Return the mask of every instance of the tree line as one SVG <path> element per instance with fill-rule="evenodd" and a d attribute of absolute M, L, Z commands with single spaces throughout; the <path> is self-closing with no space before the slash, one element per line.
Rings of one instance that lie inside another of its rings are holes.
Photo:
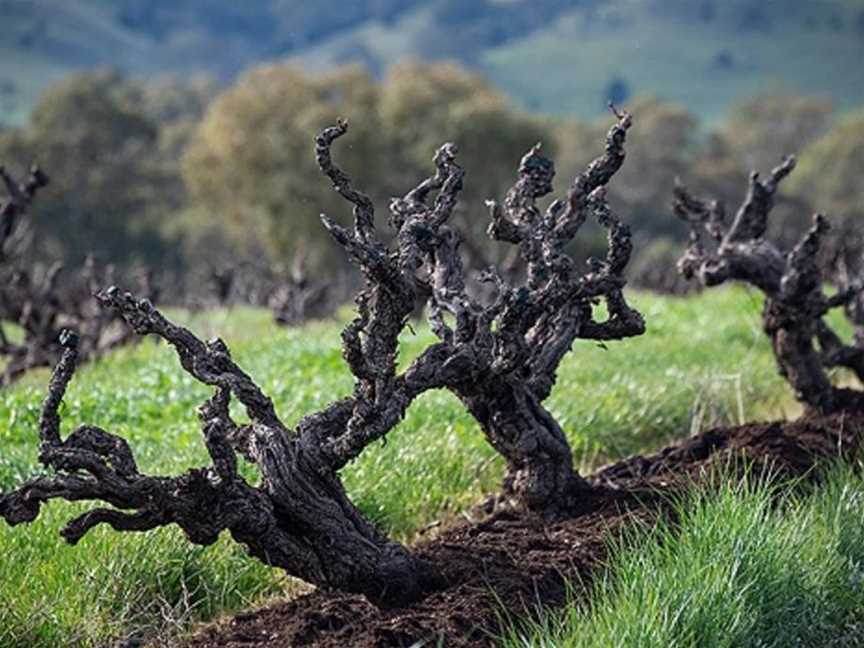
<path fill-rule="evenodd" d="M 26 127 L 0 131 L 0 160 L 24 165 L 50 159 L 52 182 L 33 212 L 34 254 L 77 263 L 89 253 L 122 269 L 147 264 L 180 278 L 246 259 L 286 267 L 301 258 L 307 267 L 322 276 L 344 271 L 344 256 L 319 226 L 321 211 L 344 224 L 349 215 L 320 175 L 310 151 L 314 134 L 341 117 L 352 123 L 351 143 L 342 156 L 375 201 L 386 201 L 422 176 L 441 139 L 455 142 L 470 177 L 452 218 L 471 244 L 462 250 L 473 268 L 506 261 L 511 249 L 480 235 L 488 223 L 486 200 L 502 198 L 516 171 L 513 163 L 540 141 L 545 154 L 558 158 L 556 186 L 562 189 L 584 167 L 607 123 L 555 118 L 522 112 L 491 84 L 453 63 L 405 63 L 393 66 L 380 82 L 356 65 L 313 76 L 285 63 L 253 67 L 225 89 L 206 79 L 142 81 L 126 78 L 114 71 L 85 72 L 62 80 L 41 97 Z M 612 208 L 631 214 L 637 255 L 630 267 L 635 281 L 675 289 L 674 256 L 683 236 L 671 219 L 670 191 L 680 177 L 696 190 L 732 203 L 753 169 L 767 172 L 787 154 L 798 153 L 799 165 L 784 197 L 778 201 L 770 234 L 782 243 L 794 241 L 808 228 L 814 204 L 832 216 L 836 240 L 848 240 L 849 227 L 864 209 L 857 171 L 864 161 L 864 110 L 838 118 L 827 99 L 786 95 L 761 95 L 740 103 L 722 124 L 709 131 L 684 107 L 652 98 L 636 98 L 625 106 L 639 118 L 630 138 L 629 159 L 609 193 Z M 598 227 L 578 242 L 579 254 L 599 253 L 605 246 L 604 233 Z"/>

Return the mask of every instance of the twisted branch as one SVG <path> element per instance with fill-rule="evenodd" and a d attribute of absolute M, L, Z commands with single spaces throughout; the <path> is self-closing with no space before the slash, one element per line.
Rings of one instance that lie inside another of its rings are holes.
<path fill-rule="evenodd" d="M 107 524 L 118 530 L 142 531 L 177 522 L 194 543 L 212 544 L 221 529 L 230 526 L 230 516 L 217 524 L 218 515 L 206 508 L 231 492 L 241 481 L 234 470 L 226 470 L 222 448 L 208 444 L 217 470 L 197 469 L 175 478 L 150 477 L 139 472 L 129 445 L 124 439 L 93 426 L 80 426 L 64 441 L 60 435 L 60 418 L 58 410 L 78 363 L 78 337 L 67 330 L 61 337 L 64 352 L 52 375 L 40 418 L 40 462 L 57 474 L 34 478 L 10 493 L 0 495 L 0 514 L 11 526 L 32 521 L 39 515 L 41 504 L 57 498 L 71 501 L 98 500 L 111 504 L 115 509 L 95 508 L 71 520 L 60 533 L 68 542 L 75 545 L 89 530 L 100 524 Z M 204 434 L 213 437 L 212 428 L 216 425 L 217 411 L 208 408 Z M 242 493 L 234 492 L 232 499 L 242 497 Z"/>
<path fill-rule="evenodd" d="M 356 299 L 358 316 L 342 330 L 343 356 L 356 379 L 354 393 L 350 401 L 351 414 L 344 422 L 344 431 L 328 441 L 325 447 L 333 466 L 340 466 L 358 456 L 367 445 L 382 437 L 397 424 L 414 398 L 425 390 L 441 386 L 446 371 L 441 371 L 449 353 L 445 346 L 432 346 L 401 375 L 396 374 L 398 338 L 412 312 L 415 292 L 420 285 L 430 285 L 442 297 L 449 290 L 455 301 L 448 301 L 448 307 L 456 308 L 465 286 L 460 271 L 428 277 L 418 274 L 430 256 L 444 249 L 456 249 L 456 236 L 444 226 L 456 205 L 458 193 L 461 189 L 463 172 L 455 163 L 456 147 L 447 143 L 437 151 L 434 160 L 436 173 L 403 196 L 390 202 L 390 223 L 396 230 L 396 250 L 388 251 L 369 228 L 367 216 L 372 213 L 371 203 L 365 195 L 353 189 L 349 176 L 334 164 L 330 150 L 332 143 L 347 132 L 347 123 L 339 122 L 338 126 L 326 129 L 316 140 L 317 159 L 323 172 L 334 181 L 335 188 L 344 198 L 355 205 L 356 230 L 367 231 L 364 235 L 349 236 L 331 223 L 327 225 L 336 240 L 359 266 L 366 279 L 366 286 Z M 347 402 L 337 408 L 335 420 L 328 422 L 328 429 L 339 428 L 348 412 Z M 435 190 L 437 195 L 431 208 L 426 201 Z"/>
<path fill-rule="evenodd" d="M 617 114 L 618 121 L 608 134 L 606 151 L 577 178 L 566 197 L 541 216 L 534 201 L 550 190 L 555 167 L 534 148 L 523 158 L 517 182 L 508 194 L 504 210 L 493 205 L 491 232 L 518 244 L 530 268 L 526 284 L 514 289 L 491 269 L 482 278 L 498 287 L 494 302 L 484 305 L 468 294 L 459 252 L 460 237 L 448 224 L 464 182 L 455 144 L 445 144 L 434 154 L 435 173 L 390 205 L 393 246 L 384 245 L 375 233 L 373 204 L 332 160 L 331 145 L 348 130 L 343 121 L 316 137 L 316 160 L 336 191 L 353 206 L 354 226 L 351 232 L 323 216 L 324 225 L 362 271 L 366 284 L 356 299 L 357 315 L 342 331 L 342 354 L 356 381 L 352 394 L 303 419 L 293 432 L 280 421 L 270 398 L 234 361 L 222 340 L 203 342 L 191 331 L 168 320 L 148 301 L 110 287 L 96 296 L 101 306 L 127 322 L 138 335 L 157 335 L 173 346 L 185 371 L 214 390 L 197 412 L 211 464 L 171 478 L 142 475 L 125 440 L 98 428 L 83 425 L 64 440 L 60 432 L 59 407 L 79 358 L 76 336 L 62 336 L 63 353 L 54 370 L 40 421 L 40 462 L 56 474 L 36 478 L 0 498 L 0 515 L 11 525 L 35 519 L 42 503 L 55 499 L 102 501 L 112 508 L 96 507 L 69 523 L 62 533 L 72 543 L 101 523 L 125 531 L 141 531 L 176 522 L 194 543 L 209 544 L 225 529 L 255 557 L 316 584 L 360 592 L 381 603 L 410 601 L 427 588 L 428 570 L 403 547 L 390 541 L 350 503 L 337 471 L 397 425 L 414 399 L 428 389 L 449 388 L 464 402 L 493 446 L 508 459 L 504 491 L 524 506 L 548 511 L 569 504 L 587 485 L 573 470 L 570 449 L 561 427 L 541 405 L 553 382 L 559 361 L 575 338 L 614 339 L 642 333 L 643 318 L 625 302 L 623 272 L 631 253 L 630 230 L 609 210 L 604 187 L 621 165 L 629 115 Z M 431 345 L 401 373 L 397 371 L 398 338 L 410 317 L 416 293 L 431 294 L 430 320 L 440 342 Z M 563 247 L 590 213 L 608 230 L 609 249 L 604 260 L 589 260 L 589 271 L 578 277 Z M 257 466 L 261 487 L 250 487 L 237 472 L 237 452 Z M 250 423 L 238 425 L 229 414 L 231 397 L 243 404 Z M 607 302 L 608 319 L 596 321 L 592 309 L 601 298 Z"/>
<path fill-rule="evenodd" d="M 772 171 L 768 180 L 763 182 L 755 171 L 751 174 L 747 194 L 731 226 L 726 230 L 723 207 L 719 204 L 694 198 L 679 182 L 674 191 L 674 212 L 690 229 L 690 244 L 678 263 L 679 271 L 688 279 L 695 277 L 705 286 L 717 285 L 730 280 L 746 282 L 760 289 L 765 295 L 763 323 L 766 334 L 771 338 L 780 374 L 790 382 L 798 398 L 812 411 L 830 412 L 836 405 L 835 393 L 824 369 L 831 366 L 848 366 L 864 377 L 864 355 L 855 348 L 845 346 L 822 318 L 830 309 L 851 303 L 861 292 L 861 284 L 850 285 L 829 298 L 822 291 L 822 269 L 819 255 L 823 238 L 830 227 L 822 214 L 815 214 L 812 226 L 792 250 L 784 252 L 764 237 L 779 184 L 795 167 L 795 158 L 790 156 Z M 706 230 L 713 244 L 703 242 L 702 230 Z"/>

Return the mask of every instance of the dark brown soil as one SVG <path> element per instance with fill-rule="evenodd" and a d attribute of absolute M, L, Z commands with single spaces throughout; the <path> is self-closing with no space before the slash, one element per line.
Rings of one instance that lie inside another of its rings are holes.
<path fill-rule="evenodd" d="M 581 509 L 560 520 L 546 521 L 508 511 L 497 512 L 481 523 L 454 525 L 432 540 L 418 543 L 415 553 L 440 567 L 448 584 L 443 589 L 429 593 L 422 601 L 404 609 L 378 610 L 360 597 L 319 590 L 280 605 L 240 615 L 205 628 L 184 644 L 186 648 L 227 648 L 317 646 L 345 648 L 429 646 L 483 646 L 495 644 L 503 614 L 523 616 L 539 608 L 560 606 L 564 601 L 565 581 L 578 579 L 587 584 L 604 559 L 609 538 L 637 516 L 647 519 L 657 515 L 671 490 L 700 479 L 714 466 L 734 464 L 733 459 L 744 458 L 758 469 L 770 466 L 775 475 L 801 475 L 838 454 L 855 455 L 864 429 L 864 416 L 841 414 L 830 417 L 804 419 L 793 422 L 761 423 L 708 431 L 650 455 L 634 457 L 599 470 L 591 479 L 597 491 L 585 497 Z"/>

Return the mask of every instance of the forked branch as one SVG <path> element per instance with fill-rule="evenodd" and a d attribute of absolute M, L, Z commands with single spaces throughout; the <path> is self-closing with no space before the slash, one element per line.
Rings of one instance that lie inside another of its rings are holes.
<path fill-rule="evenodd" d="M 825 367 L 843 365 L 851 368 L 864 378 L 864 357 L 856 348 L 845 346 L 822 318 L 830 309 L 848 304 L 861 293 L 861 284 L 851 284 L 829 298 L 822 290 L 821 243 L 828 229 L 828 221 L 820 214 L 815 215 L 812 226 L 793 249 L 785 253 L 765 238 L 769 217 L 779 184 L 794 168 L 794 157 L 788 157 L 772 171 L 768 180 L 763 182 L 755 172 L 751 175 L 747 195 L 730 227 L 726 228 L 722 204 L 696 199 L 680 183 L 675 189 L 674 212 L 690 226 L 690 245 L 678 263 L 679 271 L 687 278 L 697 277 L 704 286 L 717 285 L 731 280 L 748 283 L 760 289 L 765 295 L 763 326 L 771 341 L 780 373 L 792 386 L 798 399 L 811 411 L 828 412 L 837 407 L 838 400 L 826 372 Z M 710 235 L 707 244 L 702 235 L 703 229 Z"/>
<path fill-rule="evenodd" d="M 442 224 L 423 260 L 431 280 L 430 318 L 433 330 L 449 351 L 451 364 L 462 367 L 446 384 L 467 406 L 493 446 L 507 458 L 509 472 L 503 489 L 507 498 L 529 508 L 547 511 L 570 506 L 588 485 L 574 472 L 569 444 L 555 420 L 541 405 L 555 383 L 558 366 L 576 339 L 614 340 L 644 333 L 644 320 L 624 299 L 624 272 L 632 250 L 630 231 L 609 208 L 605 187 L 623 163 L 625 134 L 633 122 L 629 113 L 616 113 L 616 122 L 608 131 L 605 152 L 574 179 L 565 200 L 554 201 L 542 215 L 536 201 L 551 192 L 555 164 L 543 156 L 538 144 L 521 159 L 516 180 L 502 204 L 490 201 L 490 237 L 517 245 L 528 272 L 524 286 L 510 286 L 493 267 L 480 278 L 495 285 L 498 297 L 490 304 L 482 304 L 467 293 L 458 251 L 459 237 Z M 589 259 L 587 272 L 581 273 L 565 248 L 591 214 L 608 230 L 608 250 L 605 260 Z M 606 302 L 607 318 L 598 320 L 594 310 L 599 299 Z M 453 316 L 452 328 L 444 314 Z"/>
<path fill-rule="evenodd" d="M 559 425 L 541 403 L 552 387 L 559 362 L 575 339 L 612 340 L 640 334 L 645 328 L 641 316 L 625 301 L 623 273 L 631 253 L 630 231 L 609 209 L 604 188 L 624 160 L 623 141 L 631 120 L 628 114 L 618 114 L 603 154 L 576 179 L 567 196 L 541 216 L 534 201 L 549 191 L 555 167 L 534 149 L 522 159 L 519 176 L 502 209 L 494 205 L 491 232 L 519 245 L 529 269 L 526 285 L 511 287 L 491 268 L 483 278 L 497 286 L 496 298 L 488 305 L 469 295 L 459 252 L 460 236 L 448 225 L 464 180 L 454 144 L 443 144 L 433 158 L 435 173 L 389 205 L 393 242 L 387 246 L 375 231 L 373 203 L 332 160 L 331 147 L 348 129 L 342 121 L 316 138 L 316 159 L 337 192 L 351 204 L 355 223 L 350 230 L 323 216 L 323 224 L 362 272 L 366 284 L 356 299 L 357 315 L 342 332 L 342 354 L 355 380 L 352 394 L 301 420 L 295 431 L 283 425 L 270 398 L 231 356 L 222 340 L 206 342 L 161 314 L 150 302 L 112 288 L 98 294 L 100 305 L 123 319 L 140 335 L 156 335 L 172 345 L 184 370 L 214 391 L 197 412 L 211 464 L 172 478 L 141 474 L 126 440 L 93 426 L 81 426 L 64 440 L 60 432 L 59 407 L 75 369 L 78 353 L 75 336 L 63 335 L 64 349 L 49 386 L 40 426 L 40 462 L 54 474 L 35 478 L 0 497 L 0 514 L 11 525 L 36 519 L 42 504 L 52 499 L 85 500 L 106 503 L 71 521 L 62 534 L 74 543 L 96 525 L 107 524 L 118 530 L 139 531 L 177 523 L 194 543 L 209 544 L 225 529 L 255 557 L 319 586 L 363 593 L 380 605 L 401 604 L 419 597 L 439 580 L 434 570 L 380 532 L 350 501 L 339 478 L 339 469 L 395 428 L 413 401 L 427 390 L 444 387 L 454 392 L 477 420 L 488 440 L 508 461 L 503 495 L 517 504 L 549 514 L 572 505 L 588 485 L 573 469 L 570 447 Z M 408 322 L 417 292 L 431 295 L 430 322 L 437 339 L 404 370 L 398 368 L 399 337 Z M 564 248 L 590 214 L 608 230 L 609 249 L 604 260 L 590 260 L 586 273 L 578 273 Z M 261 482 L 253 487 L 237 472 L 238 453 L 257 468 Z M 248 422 L 234 422 L 229 407 L 232 397 L 244 405 Z M 607 318 L 595 319 L 594 307 L 601 299 L 606 301 Z"/>

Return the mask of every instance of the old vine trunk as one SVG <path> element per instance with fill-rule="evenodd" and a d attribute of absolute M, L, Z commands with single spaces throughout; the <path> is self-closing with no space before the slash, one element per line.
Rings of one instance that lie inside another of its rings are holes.
<path fill-rule="evenodd" d="M 408 604 L 441 581 L 436 570 L 390 539 L 352 504 L 338 475 L 345 465 L 394 429 L 417 397 L 431 389 L 449 389 L 461 399 L 488 439 L 508 464 L 503 492 L 514 505 L 551 515 L 569 509 L 588 486 L 575 471 L 570 447 L 561 428 L 542 404 L 555 383 L 558 366 L 576 339 L 614 340 L 641 334 L 645 328 L 641 315 L 626 303 L 624 271 L 633 250 L 629 230 L 609 209 L 604 188 L 624 162 L 624 139 L 632 121 L 629 114 L 616 112 L 617 120 L 607 134 L 605 152 L 574 179 L 565 199 L 555 201 L 541 215 L 535 200 L 549 193 L 555 166 L 535 147 L 525 155 L 503 206 L 490 202 L 492 238 L 517 245 L 528 276 L 523 285 L 513 287 L 491 268 L 480 279 L 493 285 L 494 297 L 490 304 L 468 293 L 459 250 L 460 236 L 448 226 L 465 174 L 455 160 L 457 146 L 446 143 L 434 154 L 435 173 L 389 205 L 394 237 L 389 246 L 380 239 L 374 225 L 374 206 L 331 158 L 332 143 L 348 131 L 344 121 L 324 130 L 315 140 L 316 161 L 337 192 L 353 206 L 354 228 L 348 229 L 322 214 L 322 223 L 363 274 L 364 286 L 356 298 L 357 314 L 342 331 L 342 355 L 355 380 L 352 394 L 302 419 L 294 430 L 282 424 L 269 397 L 233 360 L 226 344 L 218 339 L 207 342 L 163 316 L 148 299 L 140 299 L 111 287 L 96 296 L 105 311 L 124 320 L 139 335 L 155 335 L 172 345 L 184 370 L 214 391 L 197 413 L 211 464 L 172 478 L 141 474 L 126 440 L 92 425 L 82 425 L 63 440 L 58 410 L 79 359 L 79 337 L 68 332 L 61 337 L 62 353 L 50 383 L 39 426 L 40 462 L 52 471 L 0 496 L 0 515 L 11 525 L 35 520 L 42 505 L 53 499 L 100 501 L 111 506 L 95 508 L 72 520 L 60 533 L 72 544 L 101 523 L 122 531 L 143 531 L 176 523 L 193 543 L 208 545 L 226 530 L 256 558 L 316 585 L 360 593 L 381 606 Z M 409 321 L 417 295 L 429 296 L 430 327 L 437 339 L 405 368 L 398 365 L 399 338 Z M 591 215 L 609 232 L 606 259 L 591 259 L 582 274 L 564 249 Z M 257 468 L 259 481 L 251 484 L 238 470 L 238 454 Z M 248 422 L 235 422 L 229 409 L 232 398 L 243 406 Z M 607 317 L 597 322 L 593 307 L 604 300 Z"/>

